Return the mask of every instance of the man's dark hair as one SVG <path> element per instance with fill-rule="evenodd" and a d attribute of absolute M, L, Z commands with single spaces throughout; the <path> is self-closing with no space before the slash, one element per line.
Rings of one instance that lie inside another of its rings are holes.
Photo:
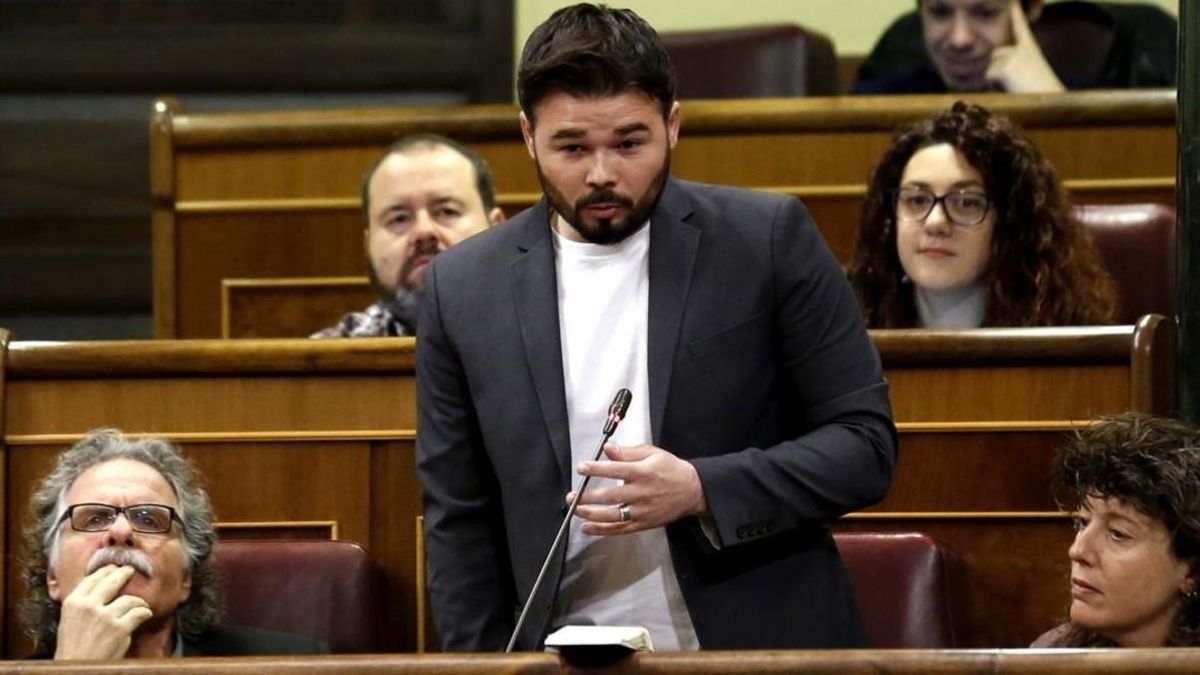
<path fill-rule="evenodd" d="M 673 65 L 654 28 L 631 10 L 583 3 L 558 10 L 532 32 L 523 49 L 517 79 L 518 102 L 531 124 L 535 122 L 534 107 L 549 94 L 558 90 L 577 97 L 615 95 L 631 87 L 639 89 L 659 103 L 664 119 L 668 116 L 676 96 L 676 79 Z"/>
<path fill-rule="evenodd" d="M 450 138 L 437 134 L 426 133 L 408 135 L 397 141 L 375 160 L 365 173 L 361 185 L 361 204 L 364 215 L 368 222 L 370 218 L 370 205 L 369 186 L 372 179 L 381 164 L 392 155 L 403 154 L 416 150 L 433 149 L 439 147 L 446 147 L 460 154 L 472 165 L 475 176 L 476 187 L 481 199 L 486 216 L 495 206 L 495 191 L 492 173 L 486 160 L 476 152 L 463 144 Z"/>

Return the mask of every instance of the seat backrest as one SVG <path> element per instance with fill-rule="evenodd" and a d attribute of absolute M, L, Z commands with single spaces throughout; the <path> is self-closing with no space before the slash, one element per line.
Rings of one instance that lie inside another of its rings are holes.
<path fill-rule="evenodd" d="M 214 559 L 224 585 L 225 605 L 223 623 L 275 630 L 322 639 L 333 653 L 368 653 L 380 651 L 380 582 L 378 572 L 365 550 L 356 543 L 348 541 L 313 540 L 290 541 L 274 540 L 224 540 L 217 543 Z"/>
<path fill-rule="evenodd" d="M 774 24 L 730 29 L 663 33 L 660 37 L 673 62 L 677 75 L 677 98 L 742 98 L 832 95 L 837 93 L 837 64 L 832 42 L 825 35 L 794 24 Z"/>
<path fill-rule="evenodd" d="M 1175 244 L 1176 215 L 1172 207 L 1156 204 L 1124 204 L 1120 205 L 1082 205 L 1075 207 L 1074 214 L 1089 232 L 1096 245 L 1103 265 L 1113 279 L 1117 294 L 1114 321 L 1119 324 L 1133 324 L 1143 315 L 1153 313 L 1174 316 L 1176 307 L 1175 271 L 1176 267 Z"/>
<path fill-rule="evenodd" d="M 961 608 L 963 594 L 961 561 L 955 555 L 925 535 L 917 533 L 837 533 L 835 539 L 855 590 L 872 648 L 952 648 L 968 645 L 965 616 Z"/>
<path fill-rule="evenodd" d="M 1115 22 L 1112 16 L 1094 3 L 1070 0 L 1045 6 L 1040 19 L 1032 25 L 1033 32 L 1047 61 L 1061 78 L 1069 82 L 1095 82 L 1101 79 L 1112 50 L 1116 34 Z"/>

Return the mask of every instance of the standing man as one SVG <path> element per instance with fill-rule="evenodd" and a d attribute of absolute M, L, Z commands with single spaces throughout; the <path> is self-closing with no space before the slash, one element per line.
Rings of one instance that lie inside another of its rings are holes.
<path fill-rule="evenodd" d="M 504 220 L 504 213 L 496 206 L 493 180 L 487 161 L 472 150 L 451 139 L 439 135 L 424 134 L 405 137 L 390 147 L 366 172 L 362 186 L 362 209 L 367 222 L 364 239 L 370 285 L 378 300 L 363 311 L 348 313 L 336 324 L 311 335 L 315 338 L 348 337 L 378 337 L 414 335 L 425 269 L 437 254 L 465 238 Z"/>
<path fill-rule="evenodd" d="M 644 625 L 658 649 L 832 647 L 866 644 L 853 592 L 828 528 L 831 519 L 880 501 L 889 486 L 897 443 L 879 359 L 866 334 L 849 285 L 802 205 L 793 198 L 675 180 L 668 172 L 681 121 L 673 68 L 653 29 L 633 12 L 582 4 L 559 10 L 533 32 L 524 48 L 518 75 L 521 128 L 546 196 L 535 207 L 439 256 L 428 272 L 418 340 L 418 469 L 424 488 L 429 588 L 439 633 L 447 650 L 502 650 L 575 488 L 586 474 L 596 477 L 518 640 L 521 649 L 538 649 L 550 628 L 568 624 Z M 633 404 L 601 462 L 589 462 L 614 394 L 622 386 L 633 391 Z"/>

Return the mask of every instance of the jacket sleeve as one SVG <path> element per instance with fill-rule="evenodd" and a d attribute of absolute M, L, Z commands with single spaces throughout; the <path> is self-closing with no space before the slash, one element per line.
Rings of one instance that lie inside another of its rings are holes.
<path fill-rule="evenodd" d="M 791 198 L 781 201 L 771 224 L 771 264 L 774 324 L 772 332 L 774 367 L 786 390 L 787 414 L 798 434 L 770 447 L 752 447 L 694 460 L 723 548 L 806 527 L 822 526 L 844 514 L 877 503 L 887 493 L 897 454 L 897 438 L 878 353 L 869 339 L 847 279 L 800 201 Z"/>
<path fill-rule="evenodd" d="M 498 486 L 493 468 L 482 448 L 478 424 L 461 362 L 445 329 L 440 303 L 436 261 L 425 276 L 426 285 L 417 338 L 418 435 L 417 440 L 417 470 L 423 489 L 428 586 L 434 618 L 444 651 L 503 651 L 513 626 L 515 599 Z"/>

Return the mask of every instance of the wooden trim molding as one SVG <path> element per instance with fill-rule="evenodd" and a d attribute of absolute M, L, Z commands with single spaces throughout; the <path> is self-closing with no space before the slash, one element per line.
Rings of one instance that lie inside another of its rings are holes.
<path fill-rule="evenodd" d="M 339 539 L 338 530 L 338 522 L 334 520 L 320 520 L 316 521 L 254 521 L 232 522 L 214 522 L 214 528 L 217 532 L 219 537 L 222 533 L 239 532 L 268 532 L 275 531 L 284 532 L 307 529 L 326 533 L 326 538 L 331 541 Z M 267 536 L 262 538 L 275 538 Z"/>
<path fill-rule="evenodd" d="M 1025 328 L 1000 328 L 948 331 L 917 329 L 886 329 L 869 331 L 886 368 L 918 366 L 950 367 L 969 364 L 1004 363 L 1055 364 L 1101 362 L 1121 363 L 1129 361 L 1133 326 L 1098 326 L 1093 327 Z"/>
<path fill-rule="evenodd" d="M 0 492 L 7 488 L 7 470 L 8 462 L 7 451 L 7 443 L 3 442 L 5 428 L 7 355 L 10 342 L 11 334 L 8 330 L 0 327 Z M 6 575 L 0 572 L 0 615 L 4 616 L 8 614 L 6 587 Z M 9 560 L 7 544 L 7 526 L 0 528 L 0 560 L 5 561 Z M 7 524 L 7 499 L 0 497 L 0 523 Z M 0 619 L 0 630 L 3 630 L 3 621 Z"/>
<path fill-rule="evenodd" d="M 1051 520 L 1070 520 L 1074 514 L 1070 512 L 1040 511 L 998 511 L 928 512 L 883 512 L 861 511 L 844 515 L 840 520 L 860 522 L 865 521 L 893 521 L 902 520 L 925 521 L 956 521 L 977 520 L 1000 521 Z"/>
<path fill-rule="evenodd" d="M 76 379 L 85 378 L 236 374 L 306 374 L 328 372 L 344 375 L 365 372 L 389 372 L 412 373 L 415 367 L 415 339 L 410 337 L 390 338 L 357 338 L 353 340 L 321 340 L 299 339 L 89 341 L 73 342 L 16 342 L 9 349 L 9 377 L 14 380 L 65 377 Z"/>
<path fill-rule="evenodd" d="M 153 102 L 149 131 L 150 141 L 150 182 L 152 206 L 151 216 L 152 238 L 152 286 L 153 334 L 157 339 L 176 337 L 178 325 L 176 302 L 176 219 L 174 207 L 176 199 L 174 121 L 182 109 L 177 101 L 170 98 L 160 98 Z"/>
<path fill-rule="evenodd" d="M 84 378 L 235 374 L 306 374 L 324 372 L 351 374 L 358 372 L 413 372 L 415 367 L 415 340 L 409 337 L 342 340 L 275 339 L 46 342 L 13 342 L 8 349 L 8 377 L 13 380 L 63 377 Z M 887 369 L 926 366 L 942 368 L 974 364 L 1014 365 L 1018 364 L 1129 363 L 1134 330 L 1132 326 L 1099 326 L 1091 327 L 977 329 L 964 331 L 904 330 L 874 330 L 869 332 Z"/>
<path fill-rule="evenodd" d="M 349 431 L 331 430 L 297 431 L 213 432 L 124 432 L 126 437 L 135 438 L 164 437 L 174 442 L 192 444 L 259 443 L 271 443 L 284 442 L 291 443 L 416 441 L 416 429 L 374 429 Z M 85 434 L 24 434 L 3 436 L 5 445 L 18 446 L 72 445 L 83 438 Z"/>
<path fill-rule="evenodd" d="M 416 652 L 420 654 L 425 652 L 427 614 L 426 601 L 427 593 L 425 536 L 423 515 L 416 515 L 415 520 L 415 563 L 414 574 L 415 580 L 416 626 Z"/>
<path fill-rule="evenodd" d="M 180 214 L 247 213 L 311 212 L 324 211 L 357 211 L 361 208 L 359 198 L 332 198 L 251 199 L 223 200 L 185 200 L 175 203 L 175 210 Z"/>
<path fill-rule="evenodd" d="M 1177 327 L 1174 319 L 1159 315 L 1148 315 L 1141 318 L 1136 325 L 1133 336 L 1130 370 L 1130 388 L 1132 409 L 1137 411 L 1166 416 L 1174 416 L 1178 411 Z"/>
<path fill-rule="evenodd" d="M 896 427 L 901 434 L 934 433 L 957 434 L 1011 432 L 1015 433 L 1030 432 L 1066 432 L 1086 428 L 1091 424 L 1091 420 L 1015 420 L 1011 421 L 927 422 L 897 422 Z"/>
<path fill-rule="evenodd" d="M 251 147 L 290 145 L 320 145 L 358 143 L 380 146 L 394 139 L 398 128 L 408 133 L 450 133 L 463 142 L 519 139 L 518 107 L 511 104 L 459 106 L 420 106 L 397 108 L 175 115 L 174 126 L 176 148 Z M 864 96 L 729 100 L 693 100 L 683 102 L 687 136 L 733 133 L 769 134 L 785 131 L 890 131 L 899 125 L 947 108 L 960 96 L 951 94 L 919 96 Z M 1062 94 L 978 94 L 971 99 L 998 113 L 1012 118 L 1026 128 L 1095 125 L 1175 124 L 1176 94 L 1173 89 L 1131 90 L 1114 91 L 1079 91 Z"/>
<path fill-rule="evenodd" d="M 222 279 L 222 285 L 231 289 L 236 288 L 310 288 L 315 286 L 328 287 L 362 287 L 369 284 L 368 278 L 364 276 L 332 276 L 330 277 L 283 277 L 261 278 L 230 278 Z"/>
<path fill-rule="evenodd" d="M 356 212 L 361 208 L 358 197 L 326 197 L 314 198 L 200 200 L 186 200 L 175 203 L 176 212 L 182 214 L 288 213 L 293 212 Z M 1115 192 L 1157 190 L 1174 191 L 1175 179 L 1172 175 L 1142 178 L 1102 179 L 1083 179 L 1067 180 L 1063 183 L 1068 192 L 1078 193 Z M 755 190 L 788 195 L 811 200 L 826 198 L 861 197 L 866 195 L 867 184 L 826 184 L 822 185 L 777 185 L 751 186 Z M 499 207 L 525 207 L 542 199 L 542 192 L 509 192 L 496 194 L 495 201 Z"/>

